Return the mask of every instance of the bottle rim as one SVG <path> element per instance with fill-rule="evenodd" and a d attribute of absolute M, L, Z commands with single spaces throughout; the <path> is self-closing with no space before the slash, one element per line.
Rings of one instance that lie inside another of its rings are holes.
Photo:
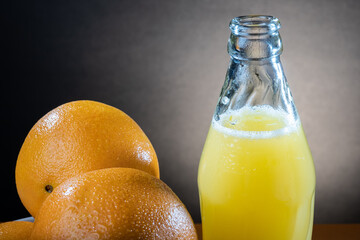
<path fill-rule="evenodd" d="M 276 32 L 280 29 L 281 25 L 279 19 L 275 17 L 267 15 L 246 15 L 244 16 L 240 16 L 235 18 L 230 21 L 229 27 L 231 31 L 234 35 L 257 35 L 270 34 Z"/>

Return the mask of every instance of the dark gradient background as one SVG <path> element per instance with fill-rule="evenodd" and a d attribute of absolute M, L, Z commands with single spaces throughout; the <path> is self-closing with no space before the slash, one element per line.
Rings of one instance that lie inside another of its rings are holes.
<path fill-rule="evenodd" d="M 282 60 L 288 80 L 312 150 L 317 173 L 315 223 L 360 223 L 360 217 L 360 49 L 359 45 L 360 13 L 360 0 L 333 1 L 327 0 L 294 1 L 290 0 L 171 1 L 167 0 L 119 1 L 88 1 L 5 1 L 1 3 L 2 40 L 1 103 L 2 139 L 0 168 L 1 222 L 28 216 L 17 195 L 14 178 L 14 172 L 17 156 L 23 141 L 33 124 L 47 112 L 59 105 L 72 100 L 89 99 L 100 101 L 120 108 L 136 120 L 151 140 L 158 154 L 161 171 L 161 179 L 167 183 L 185 204 L 196 222 L 200 222 L 200 216 L 197 185 L 197 170 L 199 160 L 210 122 L 225 75 L 229 59 L 226 50 L 226 45 L 230 32 L 227 25 L 233 17 L 249 14 L 264 14 L 277 16 L 282 23 L 281 33 L 284 46 Z"/>

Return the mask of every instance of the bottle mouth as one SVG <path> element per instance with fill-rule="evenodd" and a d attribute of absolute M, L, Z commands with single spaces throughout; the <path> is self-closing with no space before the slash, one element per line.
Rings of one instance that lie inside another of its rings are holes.
<path fill-rule="evenodd" d="M 234 35 L 257 35 L 270 34 L 278 31 L 281 27 L 280 22 L 278 18 L 272 16 L 260 15 L 248 15 L 246 16 L 240 16 L 235 18 L 231 20 L 229 26 L 231 30 Z"/>

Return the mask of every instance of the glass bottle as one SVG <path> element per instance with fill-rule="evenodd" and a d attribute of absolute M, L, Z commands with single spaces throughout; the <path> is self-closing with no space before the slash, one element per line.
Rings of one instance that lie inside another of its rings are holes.
<path fill-rule="evenodd" d="M 280 23 L 278 19 L 271 16 L 254 16 L 235 17 L 230 23 L 231 34 L 228 43 L 228 51 L 231 58 L 225 81 L 216 108 L 200 161 L 198 177 L 203 234 L 203 240 L 221 239 L 268 240 L 310 240 L 312 233 L 315 185 L 315 170 L 311 154 L 302 127 L 280 60 L 282 45 L 279 33 Z"/>

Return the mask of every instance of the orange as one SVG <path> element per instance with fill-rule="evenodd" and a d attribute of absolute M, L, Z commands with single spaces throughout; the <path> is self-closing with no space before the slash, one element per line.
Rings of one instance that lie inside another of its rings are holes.
<path fill-rule="evenodd" d="M 159 179 L 145 172 L 128 168 L 109 168 L 88 172 L 67 180 L 57 187 L 51 195 L 46 199 L 37 216 L 32 234 L 30 239 L 118 239 L 184 239 L 188 240 L 197 239 L 195 227 L 190 215 L 183 204 L 168 186 Z"/>
<path fill-rule="evenodd" d="M 12 222 L 8 222 L 2 223 L 0 225 L 0 239 L 13 240 L 24 240 L 29 238 L 32 231 L 33 227 L 34 224 L 32 222 L 18 221 L 10 221 Z"/>
<path fill-rule="evenodd" d="M 93 170 L 112 167 L 123 167 L 140 169 L 159 178 L 159 169 L 157 157 L 152 145 L 145 134 L 133 119 L 117 108 L 101 103 L 93 101 L 73 101 L 60 106 L 49 112 L 38 121 L 29 132 L 22 146 L 17 160 L 15 176 L 18 193 L 23 204 L 32 216 L 36 217 L 38 211 L 46 197 L 61 183 L 65 180 L 76 175 Z"/>

